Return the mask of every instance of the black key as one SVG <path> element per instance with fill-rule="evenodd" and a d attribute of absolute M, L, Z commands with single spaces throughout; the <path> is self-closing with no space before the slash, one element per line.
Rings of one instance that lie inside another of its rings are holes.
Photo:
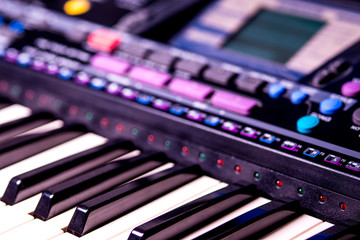
<path fill-rule="evenodd" d="M 237 217 L 222 225 L 194 239 L 201 240 L 205 239 L 210 240 L 221 239 L 226 240 L 259 239 L 301 215 L 302 214 L 296 211 L 300 208 L 298 202 L 286 203 L 274 201 L 271 202 Z"/>
<path fill-rule="evenodd" d="M 133 231 L 138 234 L 131 233 L 129 238 L 130 240 L 157 239 L 172 239 L 184 237 L 238 208 L 248 203 L 256 198 L 255 187 L 252 186 L 244 188 L 240 188 L 237 186 L 229 186 L 207 195 L 162 215 L 142 225 L 137 227 Z"/>
<path fill-rule="evenodd" d="M 84 134 L 85 130 L 80 127 L 76 126 L 69 127 L 58 129 L 48 132 L 39 134 L 27 135 L 13 138 L 10 140 L 1 144 L 0 147 L 0 169 L 20 161 L 37 154 L 48 149 L 75 138 L 83 134 Z"/>
<path fill-rule="evenodd" d="M 46 220 L 53 217 L 62 212 L 67 210 L 88 199 L 126 182 L 160 166 L 168 161 L 164 154 L 157 153 L 144 153 L 139 156 L 125 160 L 121 160 L 112 162 L 76 177 L 54 186 L 44 191 L 34 213 L 34 216 L 42 220 Z"/>
<path fill-rule="evenodd" d="M 1 200 L 7 204 L 12 205 L 38 193 L 55 184 L 64 181 L 112 160 L 134 149 L 133 145 L 129 142 L 112 141 L 106 144 L 71 156 L 49 164 L 25 173 L 12 178 Z"/>
<path fill-rule="evenodd" d="M 122 186 L 97 197 L 83 203 L 78 206 L 67 229 L 67 231 L 77 236 L 81 236 L 108 222 L 142 206 L 147 203 L 168 193 L 199 177 L 200 168 L 196 166 L 185 167 L 181 166 L 175 166 L 175 167 L 153 175 L 149 177 L 137 180 Z"/>
<path fill-rule="evenodd" d="M 359 224 L 351 227 L 347 226 L 339 225 L 335 225 L 332 227 L 327 229 L 322 232 L 315 235 L 309 238 L 308 240 L 345 240 L 360 239 L 360 226 Z"/>
<path fill-rule="evenodd" d="M 17 135 L 46 124 L 54 120 L 54 119 L 50 114 L 44 113 L 39 113 L 41 114 L 32 115 L 28 117 L 10 122 L 2 125 L 0 125 L 0 142 L 3 142 Z"/>

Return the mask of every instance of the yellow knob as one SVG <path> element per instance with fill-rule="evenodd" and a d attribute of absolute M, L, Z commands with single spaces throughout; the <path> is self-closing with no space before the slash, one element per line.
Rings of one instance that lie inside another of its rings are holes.
<path fill-rule="evenodd" d="M 87 0 L 70 0 L 66 2 L 64 6 L 64 12 L 69 15 L 75 16 L 76 15 L 80 15 L 85 13 L 89 11 L 91 6 L 91 3 Z"/>

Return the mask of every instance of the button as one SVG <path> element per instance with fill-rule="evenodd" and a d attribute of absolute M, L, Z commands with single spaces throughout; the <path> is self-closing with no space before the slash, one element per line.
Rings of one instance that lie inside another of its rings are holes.
<path fill-rule="evenodd" d="M 179 60 L 179 61 L 175 63 L 175 68 L 178 70 L 186 72 L 191 74 L 191 76 L 195 77 L 199 77 L 201 72 L 206 66 L 205 64 L 198 62 L 186 60 Z"/>
<path fill-rule="evenodd" d="M 20 53 L 17 58 L 17 61 L 18 65 L 25 67 L 29 66 L 31 63 L 31 58 L 30 54 L 26 53 Z"/>
<path fill-rule="evenodd" d="M 149 104 L 153 101 L 154 97 L 149 95 L 143 94 L 139 94 L 136 99 L 137 102 L 144 105 L 148 105 Z"/>
<path fill-rule="evenodd" d="M 353 112 L 352 119 L 354 123 L 354 124 L 359 125 L 360 125 L 360 108 L 358 108 Z"/>
<path fill-rule="evenodd" d="M 106 88 L 106 92 L 112 95 L 119 95 L 121 93 L 122 87 L 120 86 L 116 83 L 111 83 L 107 85 Z"/>
<path fill-rule="evenodd" d="M 309 116 L 304 116 L 300 118 L 297 122 L 297 128 L 298 132 L 305 134 L 312 133 L 317 126 L 319 125 L 320 121 L 317 117 L 312 116 L 308 115 Z"/>
<path fill-rule="evenodd" d="M 301 90 L 295 90 L 295 91 L 291 93 L 290 98 L 291 102 L 294 104 L 300 104 L 304 102 L 308 97 L 308 94 L 307 94 Z"/>
<path fill-rule="evenodd" d="M 50 64 L 47 64 L 45 71 L 47 74 L 55 76 L 56 75 L 57 75 L 60 69 L 60 68 L 57 64 L 53 63 L 48 63 Z"/>
<path fill-rule="evenodd" d="M 217 84 L 221 85 L 226 86 L 229 82 L 235 75 L 235 73 L 228 71 L 218 67 L 211 67 L 207 69 L 206 69 L 203 74 L 203 78 L 207 81 Z"/>
<path fill-rule="evenodd" d="M 164 52 L 154 52 L 148 56 L 148 60 L 152 61 L 159 64 L 162 64 L 169 67 L 172 65 L 177 58 L 176 57 L 171 55 Z"/>
<path fill-rule="evenodd" d="M 323 114 L 328 115 L 332 115 L 337 111 L 343 106 L 343 102 L 341 100 L 333 98 L 328 98 L 321 101 L 320 106 L 320 112 Z"/>
<path fill-rule="evenodd" d="M 125 89 L 122 89 L 121 93 L 122 97 L 127 99 L 132 100 L 136 99 L 138 92 L 128 88 L 123 88 Z"/>
<path fill-rule="evenodd" d="M 345 167 L 347 168 L 355 171 L 359 171 L 360 169 L 360 163 L 352 161 L 350 161 Z"/>
<path fill-rule="evenodd" d="M 186 108 L 180 105 L 175 105 L 171 106 L 170 110 L 169 110 L 172 114 L 180 116 L 181 115 L 186 111 Z"/>
<path fill-rule="evenodd" d="M 330 154 L 324 159 L 324 161 L 329 162 L 333 164 L 337 164 L 341 159 L 340 157 Z"/>
<path fill-rule="evenodd" d="M 186 116 L 187 118 L 195 121 L 199 121 L 199 122 L 203 121 L 203 115 L 205 115 L 201 112 L 194 110 L 190 110 L 187 114 Z"/>
<path fill-rule="evenodd" d="M 118 34 L 114 32 L 108 30 L 102 29 L 98 29 L 91 33 L 88 37 L 87 42 L 90 47 L 97 50 L 108 52 L 112 52 L 121 42 L 121 36 Z"/>
<path fill-rule="evenodd" d="M 229 111 L 243 115 L 249 115 L 253 109 L 257 106 L 257 102 L 254 100 L 241 96 L 237 94 L 233 94 L 228 92 L 222 91 L 218 91 L 213 94 L 213 95 L 211 99 L 212 105 Z"/>
<path fill-rule="evenodd" d="M 132 79 L 136 81 L 142 82 L 142 83 L 154 86 L 158 88 L 161 88 L 170 80 L 171 76 L 170 74 L 160 72 L 146 68 L 138 66 L 135 66 L 129 71 L 128 76 Z"/>
<path fill-rule="evenodd" d="M 163 100 L 164 99 L 155 99 L 153 103 L 153 107 L 157 108 L 158 109 L 166 111 L 169 110 L 170 106 L 171 106 L 171 102 Z"/>
<path fill-rule="evenodd" d="M 107 84 L 107 81 L 105 79 L 99 78 L 93 78 L 90 82 L 90 87 L 96 90 L 101 90 L 105 88 Z"/>
<path fill-rule="evenodd" d="M 20 34 L 24 32 L 25 30 L 25 28 L 22 22 L 15 20 L 14 20 L 10 22 L 8 26 L 11 31 L 15 33 Z"/>
<path fill-rule="evenodd" d="M 5 56 L 5 60 L 9 62 L 16 62 L 17 60 L 18 54 L 19 56 L 19 51 L 13 48 L 10 48 L 6 50 Z"/>
<path fill-rule="evenodd" d="M 132 44 L 125 44 L 121 45 L 120 49 L 121 51 L 129 54 L 140 58 L 144 58 L 149 54 L 150 50 L 140 45 L 131 43 Z"/>
<path fill-rule="evenodd" d="M 315 157 L 320 153 L 320 151 L 313 148 L 307 148 L 303 153 L 304 155 L 309 156 L 314 158 Z"/>
<path fill-rule="evenodd" d="M 38 57 L 36 58 L 32 61 L 31 68 L 37 71 L 42 71 L 46 69 L 46 64 L 44 60 L 42 59 L 44 58 Z"/>
<path fill-rule="evenodd" d="M 257 138 L 257 131 L 254 129 L 249 127 L 245 127 L 240 133 L 241 135 L 251 138 Z"/>
<path fill-rule="evenodd" d="M 97 69 L 99 69 L 107 72 L 114 73 L 120 75 L 124 75 L 127 70 L 129 69 L 130 65 L 130 63 L 124 61 L 108 55 L 102 54 L 97 54 L 91 58 L 91 66 Z"/>
<path fill-rule="evenodd" d="M 271 84 L 268 88 L 268 93 L 271 98 L 278 98 L 280 97 L 285 93 L 286 89 L 283 85 L 278 83 L 273 83 L 275 84 Z"/>
<path fill-rule="evenodd" d="M 268 133 L 266 133 L 262 135 L 259 140 L 266 143 L 271 144 L 276 138 L 275 136 Z"/>
<path fill-rule="evenodd" d="M 342 95 L 346 96 L 347 97 L 355 97 L 359 95 L 360 91 L 360 82 L 356 82 L 350 81 L 352 82 L 348 82 L 342 85 L 341 91 Z"/>
<path fill-rule="evenodd" d="M 253 77 L 249 76 L 245 76 L 247 77 L 241 77 L 236 80 L 235 83 L 238 89 L 251 93 L 255 94 L 256 93 L 264 86 L 266 82 L 258 78 Z"/>
<path fill-rule="evenodd" d="M 73 70 L 70 69 L 66 67 L 61 67 L 63 68 L 60 68 L 58 75 L 61 79 L 66 80 L 67 80 L 71 79 L 74 75 L 74 74 Z"/>
<path fill-rule="evenodd" d="M 286 150 L 296 151 L 297 153 L 298 149 L 296 148 L 297 146 L 297 144 L 293 142 L 289 141 L 284 141 L 282 145 L 281 144 L 281 148 L 288 149 Z"/>
<path fill-rule="evenodd" d="M 232 122 L 228 121 L 227 121 L 225 122 L 224 122 L 221 128 L 227 131 L 231 132 L 238 133 L 240 126 Z"/>
<path fill-rule="evenodd" d="M 74 83 L 75 81 L 76 83 L 81 85 L 85 85 L 89 84 L 89 83 L 91 80 L 90 76 L 87 73 L 83 72 L 79 72 L 78 75 L 77 73 L 74 79 Z"/>
<path fill-rule="evenodd" d="M 84 14 L 90 10 L 91 4 L 88 0 L 68 0 L 64 5 L 64 12 L 68 15 L 75 16 Z"/>
<path fill-rule="evenodd" d="M 221 119 L 219 117 L 215 116 L 208 116 L 204 121 L 205 124 L 212 126 L 216 126 L 220 123 Z"/>
<path fill-rule="evenodd" d="M 205 99 L 213 90 L 210 86 L 193 81 L 182 79 L 175 79 L 170 82 L 169 86 L 169 90 L 174 93 L 177 94 L 196 100 L 200 101 L 204 101 Z"/>

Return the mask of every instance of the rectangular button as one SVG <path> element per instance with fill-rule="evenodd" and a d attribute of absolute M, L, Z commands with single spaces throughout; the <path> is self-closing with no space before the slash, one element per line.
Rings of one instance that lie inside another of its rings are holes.
<path fill-rule="evenodd" d="M 120 44 L 121 40 L 121 36 L 115 32 L 109 31 L 105 29 L 97 29 L 88 36 L 87 42 L 89 46 L 93 48 L 101 51 L 110 52 L 112 51 Z"/>
<path fill-rule="evenodd" d="M 249 115 L 252 109 L 256 107 L 257 103 L 256 101 L 239 95 L 223 91 L 219 91 L 215 92 L 211 99 L 213 105 L 220 108 L 233 112 L 243 115 Z"/>
<path fill-rule="evenodd" d="M 197 82 L 183 79 L 174 79 L 169 85 L 169 90 L 174 93 L 177 94 L 196 100 L 200 101 L 204 101 L 205 99 L 213 90 L 210 86 L 198 83 Z"/>
<path fill-rule="evenodd" d="M 91 66 L 97 69 L 99 69 L 107 72 L 114 73 L 119 75 L 123 75 L 129 69 L 130 65 L 130 63 L 124 61 L 105 54 L 97 54 L 91 58 Z"/>
<path fill-rule="evenodd" d="M 142 67 L 138 66 L 134 66 L 130 71 L 128 75 L 130 78 L 136 81 L 142 82 L 142 83 L 154 86 L 158 88 L 161 88 L 170 80 L 171 76 L 170 74 L 160 72 Z"/>

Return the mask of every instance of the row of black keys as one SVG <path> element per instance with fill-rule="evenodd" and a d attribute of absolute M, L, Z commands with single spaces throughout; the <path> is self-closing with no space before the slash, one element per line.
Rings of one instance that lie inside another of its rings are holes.
<path fill-rule="evenodd" d="M 137 156 L 128 159 L 114 160 L 135 149 L 131 142 L 114 140 L 94 148 L 81 152 L 21 174 L 12 178 L 1 200 L 8 205 L 14 205 L 30 197 L 42 192 L 41 198 L 32 215 L 36 218 L 46 221 L 76 206 L 76 210 L 66 231 L 78 236 L 82 236 L 125 214 L 198 178 L 202 175 L 197 166 L 178 165 L 144 178 L 129 182 L 135 178 L 171 161 L 163 153 L 144 152 Z M 135 228 L 130 235 L 129 239 L 166 239 L 181 238 L 242 206 L 246 205 L 259 196 L 254 186 L 242 187 L 230 185 L 177 208 Z M 55 120 L 45 114 L 36 114 L 0 125 L 0 171 L 25 159 L 84 134 L 84 129 L 72 126 L 66 126 L 47 132 L 32 134 L 18 135 Z M 197 239 L 256 239 L 264 236 L 294 219 L 300 216 L 298 202 L 286 203 L 276 201 L 271 202 L 246 213 L 196 238 Z M 349 236 L 358 237 L 357 228 L 336 225 L 313 237 L 313 239 L 325 239 L 326 236 L 335 239 L 339 239 L 341 234 Z M 0 235 L 0 239 L 8 233 L 8 229 Z M 1 108 L 6 108 L 8 104 L 3 104 Z"/>

